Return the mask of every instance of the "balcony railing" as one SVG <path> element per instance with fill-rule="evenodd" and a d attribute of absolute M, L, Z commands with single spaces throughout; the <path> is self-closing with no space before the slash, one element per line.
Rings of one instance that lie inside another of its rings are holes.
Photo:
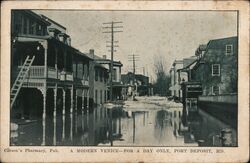
<path fill-rule="evenodd" d="M 28 74 L 28 78 L 44 78 L 44 66 L 31 66 L 29 71 Z M 17 73 L 18 74 L 19 73 L 22 66 L 18 66 Z"/>
<path fill-rule="evenodd" d="M 74 77 L 72 72 L 68 72 L 56 70 L 54 67 L 48 67 L 48 69 L 47 78 L 52 79 L 57 79 L 63 81 L 74 81 Z M 41 79 L 46 77 L 44 77 L 45 73 L 45 67 L 43 66 L 31 66 L 27 77 L 30 79 Z M 81 82 L 84 85 L 89 85 L 89 77 L 84 76 Z M 14 73 L 14 79 L 18 74 L 20 72 L 21 66 L 18 66 Z"/>
<path fill-rule="evenodd" d="M 57 79 L 58 79 L 58 73 L 56 69 L 51 67 L 48 67 L 48 78 Z"/>

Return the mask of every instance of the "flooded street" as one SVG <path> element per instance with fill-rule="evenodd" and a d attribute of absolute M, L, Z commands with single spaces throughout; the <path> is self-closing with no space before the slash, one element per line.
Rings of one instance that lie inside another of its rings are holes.
<path fill-rule="evenodd" d="M 62 146 L 72 145 L 81 146 L 222 146 L 221 139 L 221 130 L 230 128 L 232 132 L 232 136 L 231 137 L 233 146 L 237 146 L 236 137 L 236 130 L 234 129 L 203 111 L 201 109 L 197 112 L 184 116 L 181 104 L 167 101 L 166 98 L 152 99 L 150 100 L 146 98 L 141 98 L 137 101 L 125 101 L 125 104 L 121 107 L 108 108 L 103 106 L 92 109 L 88 112 L 79 112 L 76 114 L 66 114 L 65 119 L 59 113 L 56 120 L 51 117 L 47 117 L 46 126 L 46 134 L 45 141 L 46 145 L 55 146 L 53 145 Z M 15 136 L 11 143 L 15 145 L 41 145 L 43 137 L 42 136 L 42 121 L 40 119 L 27 121 L 19 124 L 19 128 L 17 133 L 10 133 Z"/>

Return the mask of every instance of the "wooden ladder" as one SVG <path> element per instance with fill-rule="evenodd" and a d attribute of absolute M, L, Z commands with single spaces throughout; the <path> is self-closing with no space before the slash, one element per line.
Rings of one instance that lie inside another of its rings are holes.
<path fill-rule="evenodd" d="M 19 93 L 25 79 L 32 64 L 35 58 L 35 56 L 32 57 L 28 56 L 27 56 L 23 65 L 21 68 L 21 69 L 11 89 L 10 95 L 11 107 L 11 109 L 17 97 L 18 93 Z"/>

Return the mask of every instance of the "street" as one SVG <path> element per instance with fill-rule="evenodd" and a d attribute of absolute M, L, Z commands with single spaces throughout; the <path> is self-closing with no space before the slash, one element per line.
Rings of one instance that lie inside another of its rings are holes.
<path fill-rule="evenodd" d="M 58 114 L 56 122 L 56 138 L 53 134 L 54 128 L 53 117 L 47 117 L 46 124 L 46 145 L 77 145 L 90 146 L 94 145 L 103 146 L 222 146 L 220 139 L 221 130 L 228 128 L 230 128 L 232 132 L 232 141 L 233 147 L 236 143 L 236 131 L 229 126 L 213 117 L 205 112 L 199 109 L 199 112 L 187 115 L 189 117 L 184 117 L 181 103 L 176 103 L 172 101 L 168 101 L 166 97 L 161 97 L 153 96 L 136 97 L 136 101 L 125 101 L 122 107 L 117 107 L 109 108 L 101 106 L 95 108 L 91 111 L 85 114 L 70 115 L 66 115 L 65 124 L 65 130 L 63 134 L 62 116 Z M 11 143 L 17 145 L 40 145 L 42 141 L 42 121 L 38 119 L 19 125 L 17 136 L 13 139 Z M 184 124 L 185 120 L 186 119 L 186 124 Z"/>

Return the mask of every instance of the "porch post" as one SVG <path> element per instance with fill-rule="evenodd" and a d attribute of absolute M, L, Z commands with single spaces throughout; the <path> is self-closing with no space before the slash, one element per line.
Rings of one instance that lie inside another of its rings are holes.
<path fill-rule="evenodd" d="M 72 84 L 71 93 L 71 101 L 70 116 L 70 123 L 71 121 L 70 126 L 70 138 L 72 141 L 73 137 L 73 86 Z"/>
<path fill-rule="evenodd" d="M 63 90 L 63 108 L 62 115 L 63 125 L 62 128 L 63 126 L 62 131 L 62 139 L 64 142 L 65 136 L 65 103 L 66 91 L 63 87 L 62 92 Z"/>
<path fill-rule="evenodd" d="M 56 46 L 55 49 L 55 67 L 57 79 L 58 79 L 58 73 L 57 62 L 58 54 L 58 50 Z"/>
<path fill-rule="evenodd" d="M 75 133 L 77 133 L 77 128 L 78 122 L 77 124 L 78 118 L 78 108 L 77 101 L 78 103 L 77 98 L 77 89 L 74 91 L 76 92 L 75 97 Z"/>
<path fill-rule="evenodd" d="M 89 89 L 86 90 L 87 96 L 87 108 L 89 108 Z"/>
<path fill-rule="evenodd" d="M 53 145 L 56 145 L 56 124 L 57 126 L 56 120 L 57 116 L 56 118 L 57 113 L 56 115 L 57 105 L 57 83 L 54 89 L 54 109 L 53 114 L 54 128 L 53 143 Z"/>
<path fill-rule="evenodd" d="M 82 131 L 84 128 L 84 101 L 85 95 L 84 97 L 85 93 L 85 89 L 83 89 L 82 94 L 82 106 L 81 110 L 82 120 Z"/>
<path fill-rule="evenodd" d="M 43 46 L 44 50 L 44 77 L 47 78 L 47 69 L 48 71 L 47 66 L 47 54 L 48 44 L 47 40 L 45 40 L 39 43 Z"/>
<path fill-rule="evenodd" d="M 87 107 L 86 105 L 87 113 L 87 127 L 89 124 L 89 108 L 90 110 L 89 103 L 89 89 L 86 90 L 87 96 L 86 94 L 87 98 Z"/>
<path fill-rule="evenodd" d="M 43 131 L 42 144 L 40 145 L 44 146 L 45 145 L 45 141 L 46 133 L 45 134 L 46 128 L 46 95 L 47 91 L 46 84 L 46 80 L 44 86 L 44 87 L 42 91 L 43 97 L 43 110 L 42 121 Z"/>

